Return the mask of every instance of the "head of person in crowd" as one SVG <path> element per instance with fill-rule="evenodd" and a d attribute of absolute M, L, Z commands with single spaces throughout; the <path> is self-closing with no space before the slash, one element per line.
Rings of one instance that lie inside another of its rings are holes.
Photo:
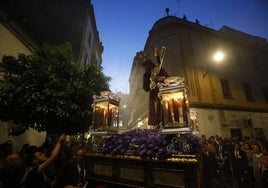
<path fill-rule="evenodd" d="M 213 142 L 214 144 L 215 138 L 214 136 L 210 136 L 209 139 L 209 140 L 212 144 Z"/>
<path fill-rule="evenodd" d="M 8 154 L 4 159 L 4 165 L 2 169 L 1 170 L 0 182 L 1 182 L 3 187 L 14 188 L 20 187 L 20 181 L 24 173 L 26 167 L 22 161 L 20 157 L 19 153 L 10 153 L 12 154 Z"/>
<path fill-rule="evenodd" d="M 202 142 L 205 143 L 207 139 L 205 135 L 203 135 L 205 134 L 201 135 Z"/>
<path fill-rule="evenodd" d="M 85 165 L 86 159 L 86 150 L 82 148 L 78 148 L 75 155 L 75 159 L 78 165 Z"/>
<path fill-rule="evenodd" d="M 27 144 L 24 144 L 19 152 L 19 154 L 22 160 L 25 160 L 28 155 L 29 144 L 25 143 Z"/>
<path fill-rule="evenodd" d="M 221 146 L 223 146 L 225 144 L 223 139 L 219 138 L 218 140 L 218 144 Z"/>
<path fill-rule="evenodd" d="M 256 143 L 254 143 L 252 149 L 253 149 L 253 153 L 258 154 L 262 153 L 262 149 L 260 144 Z"/>
<path fill-rule="evenodd" d="M 243 147 L 245 151 L 251 151 L 252 149 L 251 144 L 247 142 L 243 144 L 245 145 Z"/>
<path fill-rule="evenodd" d="M 14 168 L 18 166 L 22 163 L 22 161 L 20 157 L 19 153 L 12 153 L 8 155 L 5 157 L 5 166 L 8 168 Z"/>
<path fill-rule="evenodd" d="M 48 157 L 51 153 L 55 145 L 55 143 L 51 136 L 47 136 L 46 140 L 45 141 L 42 146 L 42 149 L 45 154 L 46 152 L 46 154 Z"/>
<path fill-rule="evenodd" d="M 240 150 L 241 147 L 239 142 L 236 142 L 234 145 L 234 149 L 236 150 Z"/>
<path fill-rule="evenodd" d="M 216 150 L 213 144 L 209 143 L 205 143 L 207 144 L 204 144 L 204 152 L 216 153 Z"/>
<path fill-rule="evenodd" d="M 224 138 L 224 142 L 227 146 L 231 146 L 232 144 L 231 140 L 227 138 Z"/>
<path fill-rule="evenodd" d="M 48 159 L 45 153 L 42 152 L 41 148 L 39 148 L 36 146 L 29 146 L 31 147 L 27 150 L 29 151 L 28 155 L 26 159 L 26 163 L 30 166 L 35 166 L 44 162 Z"/>

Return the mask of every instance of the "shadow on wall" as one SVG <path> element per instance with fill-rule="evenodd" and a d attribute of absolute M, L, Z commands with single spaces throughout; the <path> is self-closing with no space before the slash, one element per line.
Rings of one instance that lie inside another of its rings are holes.
<path fill-rule="evenodd" d="M 24 144 L 34 145 L 39 147 L 40 146 L 44 143 L 46 136 L 46 132 L 41 132 L 41 133 L 36 131 L 31 128 L 23 134 L 19 136 L 9 136 L 8 133 L 8 126 L 9 126 L 7 122 L 0 122 L 0 143 L 4 143 L 9 142 L 7 143 L 12 144 L 12 152 L 16 152 L 20 151 L 20 150 Z"/>

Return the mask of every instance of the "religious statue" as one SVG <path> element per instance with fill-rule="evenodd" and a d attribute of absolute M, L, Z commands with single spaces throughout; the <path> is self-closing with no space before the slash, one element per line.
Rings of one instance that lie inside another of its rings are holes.
<path fill-rule="evenodd" d="M 163 82 L 165 78 L 169 77 L 167 73 L 162 66 L 163 61 L 165 54 L 166 47 L 162 47 L 161 52 L 156 48 L 155 48 L 154 54 L 156 63 L 151 62 L 153 61 L 151 60 L 146 58 L 142 64 L 145 70 L 145 72 L 143 76 L 143 89 L 147 92 L 149 92 L 149 108 L 148 121 L 148 125 L 153 127 L 154 128 L 155 128 L 162 125 L 160 124 L 163 123 L 163 116 L 161 108 L 161 102 L 159 98 L 158 97 L 159 88 L 158 87 L 158 83 Z"/>

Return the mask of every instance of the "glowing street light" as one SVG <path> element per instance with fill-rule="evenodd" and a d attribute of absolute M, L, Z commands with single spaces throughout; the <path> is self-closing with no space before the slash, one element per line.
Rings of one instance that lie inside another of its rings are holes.
<path fill-rule="evenodd" d="M 221 62 L 224 58 L 224 53 L 220 51 L 219 51 L 215 53 L 213 57 L 213 58 L 215 61 L 216 62 Z"/>
<path fill-rule="evenodd" d="M 221 51 L 216 51 L 218 52 L 214 53 L 213 58 L 214 62 L 219 63 L 222 61 L 223 61 L 223 60 L 225 56 L 225 54 Z M 207 73 L 208 75 L 208 70 L 204 73 L 203 74 L 203 78 L 206 77 Z"/>

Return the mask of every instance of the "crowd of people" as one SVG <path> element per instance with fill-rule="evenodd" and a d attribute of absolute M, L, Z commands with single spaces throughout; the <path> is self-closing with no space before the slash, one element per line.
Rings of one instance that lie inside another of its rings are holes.
<path fill-rule="evenodd" d="M 202 187 L 207 188 L 215 188 L 222 187 L 226 188 L 230 187 L 247 188 L 268 188 L 268 143 L 260 140 L 252 139 L 246 137 L 241 139 L 237 137 L 232 138 L 228 139 L 215 135 L 208 138 L 204 135 L 202 135 L 203 146 L 203 170 Z"/>
<path fill-rule="evenodd" d="M 0 172 L 0 188 L 86 188 L 87 184 L 86 179 L 88 171 L 88 165 L 85 146 L 78 144 L 67 145 L 65 142 L 66 137 L 63 133 L 57 141 L 53 142 L 50 137 L 41 147 L 32 146 L 25 144 L 19 152 L 11 153 L 6 156 L 3 160 L 3 165 Z"/>

